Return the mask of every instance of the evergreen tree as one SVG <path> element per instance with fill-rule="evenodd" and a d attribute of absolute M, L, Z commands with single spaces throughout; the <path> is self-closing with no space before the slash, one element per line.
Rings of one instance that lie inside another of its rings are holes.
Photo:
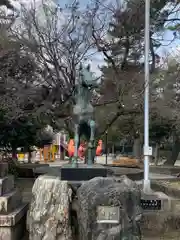
<path fill-rule="evenodd" d="M 131 134 L 137 137 L 136 132 L 143 133 L 143 111 L 144 79 L 144 50 L 145 6 L 145 2 L 141 0 L 126 0 L 124 5 L 115 9 L 112 20 L 109 25 L 108 38 L 102 39 L 95 31 L 93 36 L 98 49 L 104 54 L 107 66 L 103 67 L 102 70 L 103 77 L 101 90 L 104 97 L 111 102 L 112 100 L 113 107 L 109 113 L 112 117 L 105 126 L 107 128 L 111 127 L 110 124 L 118 124 L 117 121 L 121 122 L 124 118 L 124 114 L 129 116 L 130 122 L 129 127 Z M 172 3 L 169 1 L 154 1 L 151 1 L 150 16 L 150 49 L 149 56 L 150 54 L 151 77 L 153 81 L 157 74 L 158 70 L 156 62 L 160 59 L 155 50 L 162 45 L 162 42 L 155 36 L 162 35 L 166 29 L 165 23 L 173 21 L 175 20 L 171 18 L 172 6 L 175 7 L 176 3 Z M 156 102 L 157 94 L 155 94 L 150 99 L 151 115 L 154 112 L 158 112 L 155 106 Z M 158 138 L 166 135 L 168 133 L 163 130 L 168 128 L 167 127 L 162 129 L 161 133 L 158 134 Z M 166 119 L 167 115 L 163 116 L 155 115 L 159 118 Z M 151 91 L 157 91 L 151 84 Z M 153 117 L 153 125 L 157 125 Z M 163 119 L 159 124 L 165 124 Z M 124 123 L 127 126 L 127 118 Z M 152 126 L 150 130 L 155 129 L 156 129 Z M 169 122 L 167 118 L 165 122 Z M 169 8 L 167 7 L 169 3 Z M 136 114 L 131 114 L 135 112 Z"/>

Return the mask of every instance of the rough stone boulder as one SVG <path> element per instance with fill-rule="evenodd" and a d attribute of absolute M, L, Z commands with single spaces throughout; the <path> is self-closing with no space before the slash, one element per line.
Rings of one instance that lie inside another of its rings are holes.
<path fill-rule="evenodd" d="M 103 178 L 101 177 L 95 178 L 81 185 L 81 187 L 77 190 L 78 206 L 77 211 L 77 215 L 79 227 L 79 240 L 140 240 L 141 238 L 140 227 L 139 229 L 138 221 L 141 217 L 141 213 L 140 200 L 141 195 L 140 190 L 137 184 L 129 179 L 125 176 L 121 176 L 118 181 L 113 178 Z M 104 221 L 98 221 L 98 206 L 104 206 L 117 207 L 119 210 L 119 214 L 118 221 L 114 222 L 114 223 L 108 220 L 103 222 Z"/>
<path fill-rule="evenodd" d="M 32 191 L 32 198 L 27 218 L 27 226 L 29 233 L 29 240 L 71 240 L 72 236 L 70 220 L 70 204 L 72 191 L 68 185 L 67 181 L 61 181 L 59 177 L 43 175 L 36 179 Z"/>

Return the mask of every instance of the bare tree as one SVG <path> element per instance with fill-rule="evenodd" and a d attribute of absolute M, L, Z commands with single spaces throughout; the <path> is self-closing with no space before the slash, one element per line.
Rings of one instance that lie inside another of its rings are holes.
<path fill-rule="evenodd" d="M 98 50 L 104 57 L 107 66 L 102 68 L 102 82 L 100 91 L 101 97 L 95 106 L 99 106 L 109 104 L 113 105 L 111 113 L 109 112 L 106 124 L 100 133 L 103 134 L 117 121 L 120 116 L 134 114 L 138 114 L 142 112 L 142 97 L 144 85 L 143 80 L 143 65 L 138 61 L 138 57 L 134 60 L 131 55 L 133 54 L 141 43 L 141 36 L 137 36 L 142 30 L 142 26 L 138 26 L 139 21 L 133 22 L 133 26 L 129 27 L 132 23 L 131 17 L 134 15 L 126 11 L 123 12 L 123 6 L 106 5 L 103 1 L 95 1 L 94 6 L 90 8 L 88 16 L 92 27 L 92 37 L 94 44 Z M 138 9 L 136 5 L 133 9 L 134 11 Z"/>
<path fill-rule="evenodd" d="M 28 9 L 22 6 L 23 13 L 19 20 L 18 24 L 13 25 L 11 32 L 13 38 L 21 42 L 26 49 L 32 54 L 37 64 L 41 69 L 41 77 L 37 82 L 40 86 L 44 85 L 44 89 L 48 90 L 46 96 L 40 108 L 48 109 L 50 113 L 56 113 L 61 116 L 60 111 L 64 115 L 70 115 L 71 109 L 70 101 L 74 91 L 77 68 L 80 62 L 89 58 L 91 54 L 97 51 L 104 56 L 106 62 L 107 68 L 103 68 L 103 79 L 100 91 L 101 98 L 93 98 L 93 103 L 95 106 L 105 104 L 115 104 L 115 110 L 108 121 L 101 133 L 104 133 L 118 118 L 124 114 L 142 113 L 142 100 L 144 87 L 143 78 L 143 65 L 141 59 L 143 55 L 144 43 L 144 2 L 140 0 L 136 1 L 131 0 L 123 3 L 125 5 L 114 6 L 103 1 L 92 1 L 85 10 L 80 10 L 77 0 L 63 9 L 56 5 L 47 6 L 43 1 L 39 7 L 35 1 Z M 152 72 L 154 72 L 156 59 L 155 49 L 159 46 L 160 42 L 153 36 L 154 32 L 160 34 L 165 21 L 169 21 L 168 17 L 170 13 L 166 14 L 162 10 L 168 1 L 152 1 L 153 6 L 151 40 L 151 60 Z M 64 112 L 65 108 L 69 110 Z"/>
<path fill-rule="evenodd" d="M 37 83 L 42 86 L 47 90 L 46 98 L 44 100 L 44 109 L 48 109 L 54 115 L 62 117 L 62 115 L 70 115 L 69 111 L 63 114 L 65 108 L 70 109 L 69 105 L 73 95 L 75 87 L 75 82 L 77 74 L 77 70 L 81 61 L 86 61 L 90 55 L 94 53 L 92 42 L 90 36 L 90 27 L 88 22 L 84 21 L 84 12 L 81 11 L 76 0 L 70 5 L 65 6 L 63 9 L 56 5 L 47 6 L 43 0 L 40 7 L 34 2 L 29 9 L 22 7 L 23 13 L 19 20 L 20 24 L 14 25 L 11 30 L 11 37 L 17 41 L 21 42 L 26 49 L 32 54 L 37 64 L 41 69 L 41 77 Z"/>
<path fill-rule="evenodd" d="M 89 11 L 89 22 L 91 22 L 92 28 L 92 35 L 95 45 L 99 52 L 103 53 L 106 62 L 108 67 L 103 73 L 107 75 L 107 72 L 110 68 L 111 85 L 114 85 L 116 90 L 117 96 L 119 103 L 119 107 L 125 105 L 125 101 L 124 98 L 129 91 L 134 102 L 134 95 L 142 97 L 141 90 L 143 94 L 144 87 L 142 82 L 144 73 L 143 63 L 144 49 L 144 23 L 145 3 L 141 0 L 137 1 L 131 0 L 129 1 L 124 1 L 120 4 L 113 4 L 115 3 L 106 4 L 106 1 L 94 1 L 94 4 Z M 160 57 L 154 52 L 163 43 L 156 36 L 164 35 L 164 26 L 165 22 L 172 23 L 175 19 L 170 16 L 176 10 L 177 3 L 172 4 L 168 11 L 164 8 L 170 1 L 151 1 L 151 7 L 152 5 L 150 40 L 150 59 L 151 73 L 154 73 L 156 69 L 156 62 Z M 114 96 L 114 91 L 113 92 L 113 98 Z M 177 17 L 176 21 L 178 21 Z"/>
<path fill-rule="evenodd" d="M 104 1 L 94 1 L 94 5 L 91 7 L 88 15 L 92 26 L 92 37 L 99 52 L 103 54 L 107 65 L 102 69 L 103 77 L 101 89 L 101 96 L 99 105 L 106 104 L 111 104 L 112 108 L 108 111 L 106 124 L 103 124 L 104 128 L 101 133 L 105 133 L 116 121 L 116 124 L 119 118 L 124 119 L 124 115 L 132 119 L 131 124 L 131 131 L 135 141 L 140 142 L 138 139 L 143 131 L 143 105 L 144 83 L 144 65 L 143 61 L 144 53 L 144 15 L 145 9 L 144 1 L 135 1 L 123 1 L 123 3 L 115 6 L 113 3 L 108 4 Z M 157 48 L 162 45 L 163 36 L 165 23 L 172 23 L 179 20 L 171 17 L 171 14 L 175 11 L 177 4 L 172 4 L 168 11 L 164 8 L 170 1 L 151 1 L 151 18 L 150 41 L 150 59 L 151 79 L 157 74 L 159 57 L 156 53 Z M 154 94 L 151 98 L 151 115 L 154 111 L 158 112 L 154 105 L 158 102 Z M 171 41 L 166 41 L 167 44 L 172 42 Z"/>

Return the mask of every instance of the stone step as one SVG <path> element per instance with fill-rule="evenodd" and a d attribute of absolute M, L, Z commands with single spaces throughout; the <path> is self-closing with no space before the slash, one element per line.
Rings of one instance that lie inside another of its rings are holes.
<path fill-rule="evenodd" d="M 0 214 L 7 214 L 9 213 L 18 207 L 19 207 L 22 202 L 22 197 L 19 191 L 17 190 L 15 190 L 11 192 L 4 195 L 0 197 Z"/>
<path fill-rule="evenodd" d="M 1 196 L 10 192 L 13 191 L 14 187 L 14 177 L 15 176 L 11 175 L 6 176 L 8 177 L 0 178 L 0 196 Z"/>
<path fill-rule="evenodd" d="M 179 179 L 170 180 L 166 179 L 168 180 L 160 181 L 153 181 L 151 185 L 153 190 L 158 191 L 164 192 L 165 194 L 174 198 L 179 198 L 180 200 L 180 183 Z"/>
<path fill-rule="evenodd" d="M 5 215 L 0 215 L 0 240 L 18 240 L 23 239 L 24 235 L 25 237 L 26 229 L 26 216 L 28 208 L 28 204 L 24 204 L 19 207 L 20 208 L 15 209 L 12 213 Z"/>
<path fill-rule="evenodd" d="M 3 178 L 8 175 L 8 163 L 4 162 L 1 162 L 0 165 L 0 178 Z"/>
<path fill-rule="evenodd" d="M 14 209 L 11 213 L 7 214 L 1 214 L 0 217 L 0 230 L 1 228 L 2 227 L 8 227 L 15 226 L 24 216 L 25 215 L 27 214 L 28 208 L 28 204 L 26 203 L 22 203 L 24 204 L 21 204 L 18 208 Z"/>

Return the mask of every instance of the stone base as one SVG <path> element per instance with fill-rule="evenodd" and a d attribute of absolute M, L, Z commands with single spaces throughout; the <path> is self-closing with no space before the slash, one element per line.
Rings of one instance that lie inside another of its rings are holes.
<path fill-rule="evenodd" d="M 173 232 L 180 228 L 180 212 L 179 199 L 175 199 L 168 196 L 162 192 L 154 192 L 147 194 L 146 194 L 142 192 L 141 201 L 142 199 L 146 201 L 148 200 L 152 205 L 154 200 L 154 202 L 155 206 L 158 200 L 159 201 L 161 202 L 161 208 L 155 208 L 157 207 L 149 208 L 150 207 L 144 208 L 143 206 L 144 209 L 142 217 L 141 226 L 141 230 L 142 228 L 143 235 L 147 236 L 151 234 L 152 238 L 155 236 L 158 236 L 166 233 L 167 232 Z"/>
<path fill-rule="evenodd" d="M 162 236 L 163 238 L 161 239 L 166 239 L 163 235 L 167 233 L 174 233 L 175 231 L 179 231 L 180 227 L 180 208 L 179 203 L 180 203 L 179 199 L 175 199 L 171 198 L 164 194 L 159 192 L 160 193 L 157 193 L 156 199 L 160 199 L 161 201 L 162 206 L 160 210 L 148 211 L 148 209 L 144 211 L 142 216 L 141 223 L 141 229 L 143 233 L 144 236 L 151 236 L 152 239 L 154 239 L 154 236 Z M 177 239 L 179 239 L 178 236 Z"/>
<path fill-rule="evenodd" d="M 6 215 L 0 215 L 0 240 L 18 240 L 22 239 L 25 233 L 26 227 L 26 220 L 27 204 L 25 204 L 10 214 Z"/>
<path fill-rule="evenodd" d="M 163 239 L 179 239 L 179 237 L 175 238 L 167 238 L 163 237 L 166 233 L 170 233 L 172 234 L 176 232 L 177 230 L 179 233 L 180 225 L 180 218 L 179 213 L 177 214 L 176 215 L 170 212 L 164 211 L 159 211 L 147 212 L 145 211 L 142 216 L 141 223 L 140 221 L 141 229 L 141 230 L 144 236 L 151 236 L 150 240 L 151 239 L 155 239 L 153 238 L 159 236 L 158 240 Z"/>
<path fill-rule="evenodd" d="M 151 186 L 154 191 L 163 192 L 167 195 L 173 198 L 177 198 L 180 199 L 180 181 L 179 181 L 180 179 L 168 179 L 166 180 L 156 180 L 151 182 Z"/>
<path fill-rule="evenodd" d="M 25 233 L 26 225 L 26 219 L 24 216 L 17 225 L 10 227 L 0 227 L 0 240 L 20 240 L 24 237 Z"/>
<path fill-rule="evenodd" d="M 3 178 L 7 176 L 8 174 L 8 163 L 4 162 L 1 162 L 0 165 L 0 178 Z"/>
<path fill-rule="evenodd" d="M 162 192 L 154 192 L 147 194 L 143 192 L 141 194 L 141 203 L 145 203 L 142 205 L 141 205 L 144 210 L 147 211 L 171 211 L 171 198 L 170 198 L 165 194 Z M 145 206 L 146 204 L 147 206 L 147 207 Z"/>
<path fill-rule="evenodd" d="M 9 175 L 9 176 L 2 178 L 0 178 L 0 196 L 1 196 L 8 193 L 14 189 L 14 177 L 13 175 Z"/>
<path fill-rule="evenodd" d="M 19 206 L 20 206 L 22 202 L 22 198 L 20 192 L 17 190 L 15 190 L 11 192 L 0 197 L 0 214 L 6 214 L 11 212 Z"/>
<path fill-rule="evenodd" d="M 26 215 L 28 208 L 28 204 L 23 204 L 23 205 L 16 209 L 11 213 L 6 215 L 0 215 L 0 230 L 1 228 L 2 227 L 10 227 L 14 226 L 22 219 L 24 215 Z"/>
<path fill-rule="evenodd" d="M 72 168 L 72 166 L 70 165 L 66 165 L 62 166 L 61 171 L 61 180 L 72 181 L 87 181 L 96 177 L 107 177 L 107 169 L 104 167 L 100 165 L 95 165 L 89 166 L 85 164 L 80 164 L 79 163 L 78 168 Z"/>

